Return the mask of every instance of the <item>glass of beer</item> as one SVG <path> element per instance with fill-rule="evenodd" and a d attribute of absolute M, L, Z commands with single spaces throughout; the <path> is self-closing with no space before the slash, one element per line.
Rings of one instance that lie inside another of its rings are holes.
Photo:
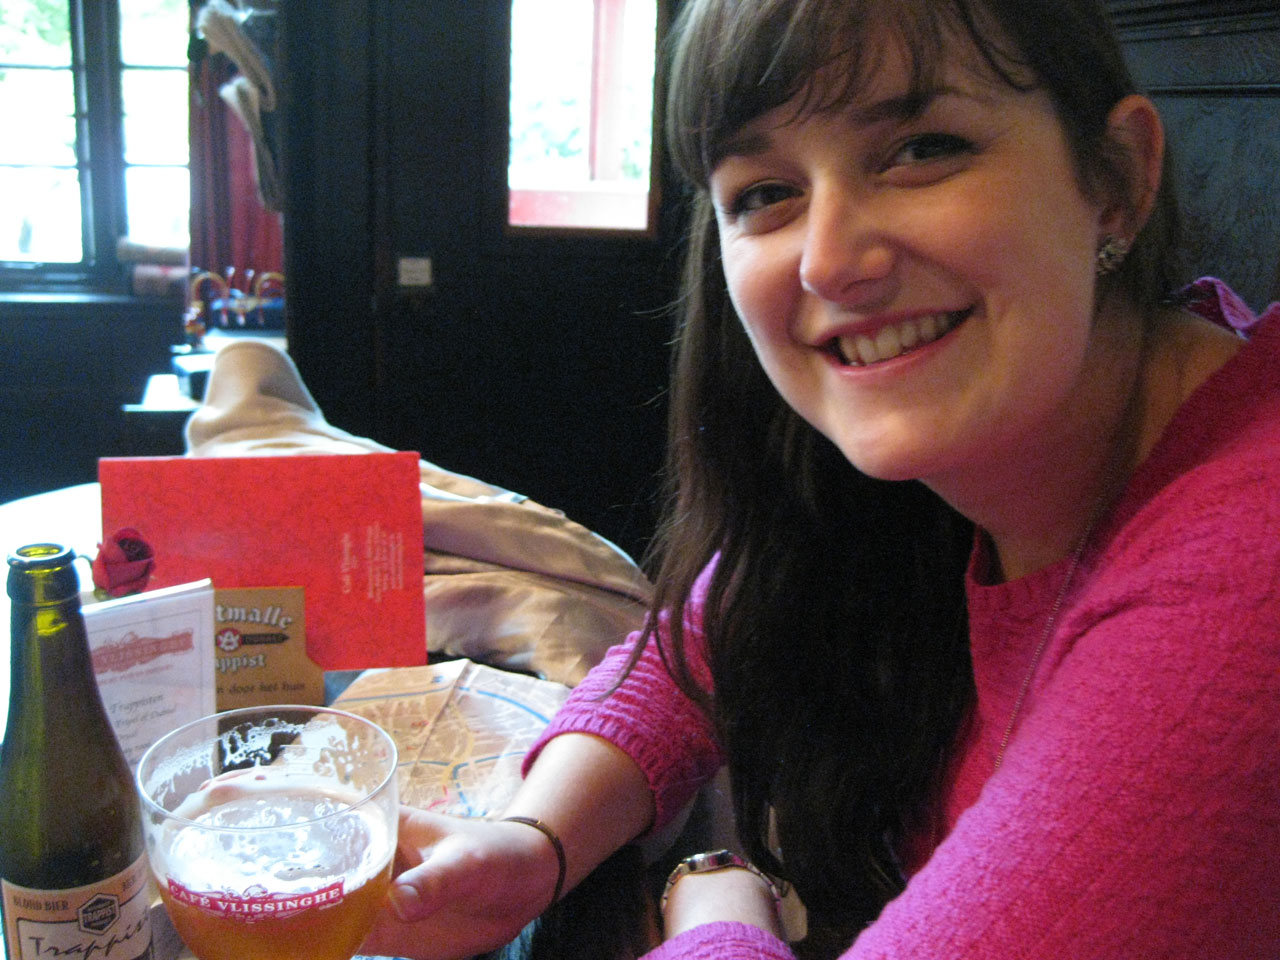
<path fill-rule="evenodd" d="M 200 960 L 350 960 L 370 930 L 390 883 L 397 828 L 396 746 L 388 734 L 373 722 L 339 710 L 306 706 L 268 706 L 233 710 L 196 720 L 162 737 L 143 756 L 136 771 L 150 868 L 177 933 Z"/>

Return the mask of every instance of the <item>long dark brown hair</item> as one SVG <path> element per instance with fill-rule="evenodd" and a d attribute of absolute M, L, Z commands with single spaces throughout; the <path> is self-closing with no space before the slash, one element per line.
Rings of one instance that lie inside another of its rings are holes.
<path fill-rule="evenodd" d="M 876 481 L 855 470 L 834 446 L 793 412 L 767 379 L 728 299 L 707 183 L 725 141 L 750 119 L 801 96 L 804 110 L 834 109 L 855 100 L 888 35 L 902 41 L 916 90 L 929 91 L 948 56 L 959 52 L 999 81 L 1018 89 L 1042 88 L 1051 96 L 1070 143 L 1082 191 L 1091 196 L 1132 194 L 1105 130 L 1108 112 L 1134 88 L 1100 6 L 1086 0 L 689 0 L 674 30 L 666 120 L 671 156 L 694 194 L 671 395 L 667 514 L 657 542 L 658 583 L 651 623 L 666 609 L 671 630 L 659 649 L 688 692 L 714 713 L 727 754 L 740 839 L 757 864 L 794 884 L 808 910 L 814 956 L 843 949 L 905 884 L 900 858 L 909 839 L 937 830 L 938 792 L 973 695 L 963 583 L 973 527 L 920 483 Z M 1149 313 L 1176 287 L 1176 207 L 1165 189 L 1123 269 L 1106 282 Z M 706 698 L 684 669 L 684 608 L 695 578 L 715 558 L 703 627 L 716 690 Z"/>

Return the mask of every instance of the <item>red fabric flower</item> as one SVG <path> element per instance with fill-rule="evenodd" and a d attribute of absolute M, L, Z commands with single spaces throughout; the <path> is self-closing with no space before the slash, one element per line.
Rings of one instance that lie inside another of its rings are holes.
<path fill-rule="evenodd" d="M 99 544 L 99 551 L 92 563 L 92 578 L 96 589 L 114 598 L 141 592 L 145 589 L 154 565 L 154 551 L 134 528 L 121 528 L 104 542 Z"/>

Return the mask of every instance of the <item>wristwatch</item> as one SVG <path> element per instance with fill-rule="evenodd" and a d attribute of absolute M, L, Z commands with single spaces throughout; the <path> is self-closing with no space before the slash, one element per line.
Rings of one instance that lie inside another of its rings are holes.
<path fill-rule="evenodd" d="M 660 910 L 664 910 L 671 890 L 682 877 L 695 873 L 707 873 L 729 868 L 743 868 L 754 874 L 765 882 L 774 900 L 775 908 L 781 904 L 781 896 L 773 881 L 753 864 L 727 849 L 721 849 L 716 851 L 700 853 L 685 858 L 678 863 L 666 880 L 660 902 Z"/>

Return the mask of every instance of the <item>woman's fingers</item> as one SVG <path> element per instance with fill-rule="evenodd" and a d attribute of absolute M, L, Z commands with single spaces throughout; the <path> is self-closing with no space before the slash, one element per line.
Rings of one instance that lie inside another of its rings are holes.
<path fill-rule="evenodd" d="M 457 838 L 446 837 L 432 845 L 418 863 L 403 870 L 394 878 L 390 894 L 391 905 L 402 921 L 413 921 L 429 917 L 448 903 L 451 897 L 467 897 L 476 885 L 475 868 L 475 857 L 469 857 L 462 847 L 465 842 Z"/>
<path fill-rule="evenodd" d="M 371 954 L 426 959 L 469 956 L 498 947 L 512 939 L 546 904 L 555 876 L 554 855 L 539 832 L 515 825 L 442 816 L 406 809 L 401 812 L 399 851 L 387 903 L 362 951 Z"/>

